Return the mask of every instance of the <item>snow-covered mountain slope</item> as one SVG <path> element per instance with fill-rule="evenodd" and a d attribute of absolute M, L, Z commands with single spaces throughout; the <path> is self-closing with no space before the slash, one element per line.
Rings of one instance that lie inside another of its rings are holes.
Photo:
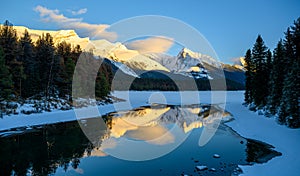
<path fill-rule="evenodd" d="M 167 68 L 146 56 L 139 53 L 138 51 L 134 50 L 127 49 L 126 46 L 118 42 L 116 43 L 111 43 L 105 40 L 98 40 L 94 41 L 91 42 L 94 46 L 94 54 L 99 55 L 99 56 L 113 60 L 117 62 L 120 62 L 128 66 L 133 69 L 146 70 L 160 70 L 170 72 Z"/>
<path fill-rule="evenodd" d="M 73 45 L 79 45 L 82 47 L 80 48 L 85 48 L 88 44 L 90 42 L 89 38 L 80 38 L 74 30 L 60 30 L 56 31 L 50 30 L 38 30 L 30 29 L 26 27 L 22 26 L 14 26 L 15 31 L 16 29 L 17 34 L 19 37 L 23 36 L 25 30 L 27 30 L 30 35 L 33 42 L 34 42 L 43 34 L 49 33 L 53 38 L 53 41 L 55 45 L 60 42 L 65 41 L 72 44 Z"/>
<path fill-rule="evenodd" d="M 125 73 L 131 76 L 137 77 L 136 70 L 156 71 L 163 71 L 167 73 L 173 73 L 191 77 L 198 79 L 199 78 L 204 78 L 213 79 L 223 75 L 220 71 L 220 67 L 223 67 L 226 77 L 228 71 L 230 76 L 237 72 L 243 74 L 243 69 L 244 61 L 242 57 L 240 60 L 242 66 L 233 66 L 224 64 L 209 56 L 200 53 L 194 52 L 186 48 L 184 48 L 179 52 L 177 56 L 172 56 L 158 53 L 146 54 L 142 54 L 138 51 L 129 49 L 120 42 L 112 43 L 106 40 L 91 40 L 88 38 L 82 38 L 78 36 L 74 30 L 61 30 L 57 31 L 43 30 L 35 30 L 20 26 L 15 26 L 15 28 L 19 37 L 23 35 L 25 28 L 29 33 L 34 43 L 40 35 L 50 33 L 53 39 L 55 45 L 63 41 L 69 42 L 73 45 L 80 45 L 83 50 L 88 51 L 92 50 L 95 55 L 104 58 L 110 59 L 112 64 L 123 71 Z M 241 81 L 243 76 L 238 76 Z"/>
<path fill-rule="evenodd" d="M 237 60 L 233 63 L 233 67 L 236 67 L 237 68 L 245 71 L 246 64 L 245 59 L 244 57 L 241 57 L 237 58 Z"/>
<path fill-rule="evenodd" d="M 118 62 L 113 60 L 106 60 L 116 67 L 126 74 L 134 77 L 140 77 L 135 73 L 137 72 L 134 72 L 131 68 L 126 65 L 121 63 L 122 62 Z"/>
<path fill-rule="evenodd" d="M 17 32 L 18 37 L 23 36 L 24 31 L 27 30 L 31 37 L 33 42 L 34 42 L 43 34 L 49 33 L 52 37 L 55 45 L 63 41 L 65 41 L 74 45 L 80 45 L 83 50 L 88 51 L 92 50 L 95 55 L 105 58 L 111 59 L 117 62 L 120 62 L 134 69 L 147 70 L 161 70 L 169 72 L 169 70 L 160 64 L 143 55 L 141 55 L 138 51 L 134 50 L 127 49 L 126 46 L 119 42 L 113 43 L 106 40 L 91 40 L 88 38 L 80 38 L 74 30 L 60 30 L 56 31 L 48 30 L 36 30 L 21 26 L 14 26 L 14 28 Z"/>
<path fill-rule="evenodd" d="M 206 78 L 213 79 L 210 75 L 208 69 L 212 67 L 216 69 L 221 67 L 221 63 L 220 63 L 211 57 L 203 54 L 194 52 L 186 48 L 183 48 L 179 53 L 177 56 L 170 56 L 162 54 L 148 54 L 147 56 L 163 65 L 164 66 L 174 73 L 181 74 L 197 78 Z"/>

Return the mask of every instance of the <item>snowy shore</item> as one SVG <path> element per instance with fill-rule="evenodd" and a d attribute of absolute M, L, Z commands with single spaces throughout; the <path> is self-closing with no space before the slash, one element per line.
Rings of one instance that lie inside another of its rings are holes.
<path fill-rule="evenodd" d="M 242 105 L 243 92 L 238 92 L 233 95 L 228 95 L 228 103 L 226 106 L 226 110 L 230 112 L 234 115 L 235 120 L 225 124 L 229 126 L 243 137 L 248 138 L 259 140 L 265 142 L 274 146 L 276 151 L 281 152 L 283 156 L 276 157 L 266 163 L 262 164 L 256 164 L 252 166 L 240 166 L 244 173 L 241 175 L 250 176 L 257 175 L 266 176 L 270 175 L 285 176 L 299 176 L 300 170 L 299 164 L 300 162 L 300 129 L 291 129 L 283 125 L 279 125 L 274 118 L 268 118 L 264 116 L 248 110 L 245 106 Z"/>
<path fill-rule="evenodd" d="M 243 137 L 259 140 L 265 142 L 274 146 L 276 151 L 281 152 L 283 156 L 276 157 L 264 164 L 256 164 L 252 166 L 240 166 L 245 174 L 242 175 L 283 175 L 294 176 L 299 175 L 300 171 L 299 162 L 300 164 L 300 140 L 300 129 L 290 129 L 285 126 L 278 125 L 273 118 L 267 118 L 254 112 L 250 111 L 243 105 L 243 91 L 231 91 L 226 92 L 227 98 L 225 108 L 228 111 L 234 116 L 235 120 L 225 123 L 229 126 Z M 157 92 L 155 91 L 139 92 L 132 91 L 128 96 L 127 92 L 117 91 L 111 95 L 128 101 L 124 102 L 120 102 L 113 104 L 102 105 L 98 107 L 99 114 L 103 115 L 116 110 L 126 110 L 130 108 L 135 108 L 140 106 L 149 105 L 149 102 L 155 102 L 163 98 L 166 101 L 157 103 L 179 104 L 179 103 L 184 95 L 185 104 L 192 104 L 199 103 L 200 98 L 200 103 L 207 104 L 211 103 L 211 96 L 210 92 L 200 91 L 198 100 L 195 96 L 194 98 L 195 92 L 185 92 L 181 94 L 177 92 Z M 7 116 L 0 120 L 0 131 L 20 127 L 33 126 L 78 120 L 74 110 L 69 110 L 67 111 L 58 111 L 27 115 L 23 114 Z M 87 107 L 80 110 L 83 113 L 91 110 Z M 222 97 L 219 102 L 213 102 L 216 103 L 222 103 Z"/>

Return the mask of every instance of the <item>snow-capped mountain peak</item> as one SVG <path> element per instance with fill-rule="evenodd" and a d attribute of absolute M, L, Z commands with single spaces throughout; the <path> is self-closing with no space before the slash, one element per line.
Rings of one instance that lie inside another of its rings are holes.
<path fill-rule="evenodd" d="M 137 50 L 133 50 L 129 49 L 123 44 L 119 42 L 113 43 L 106 40 L 91 40 L 88 38 L 80 38 L 74 30 L 61 30 L 57 31 L 39 30 L 35 30 L 20 26 L 16 26 L 15 28 L 19 37 L 23 35 L 25 28 L 29 33 L 34 43 L 38 38 L 39 36 L 46 33 L 50 33 L 51 36 L 53 36 L 53 40 L 55 45 L 60 42 L 65 41 L 74 45 L 80 45 L 83 50 L 88 51 L 93 51 L 94 55 L 109 59 L 113 62 L 114 65 L 122 70 L 129 75 L 136 77 L 135 70 L 157 70 L 174 73 L 196 78 L 210 78 L 210 74 L 224 65 L 210 56 L 197 52 L 192 51 L 188 48 L 184 48 L 175 56 L 168 55 L 159 53 L 152 53 L 142 54 Z M 244 61 L 241 57 L 241 64 L 244 65 Z M 241 70 L 239 67 L 235 69 Z"/>
<path fill-rule="evenodd" d="M 201 54 L 199 53 L 194 52 L 190 50 L 187 48 L 183 48 L 179 53 L 177 56 L 177 57 L 184 58 L 190 57 L 195 58 L 200 58 L 201 56 Z"/>

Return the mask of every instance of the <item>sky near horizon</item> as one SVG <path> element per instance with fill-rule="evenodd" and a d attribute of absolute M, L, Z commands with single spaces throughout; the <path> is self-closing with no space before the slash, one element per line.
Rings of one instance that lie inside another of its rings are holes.
<path fill-rule="evenodd" d="M 269 48 L 273 49 L 286 30 L 300 15 L 300 1 L 294 0 L 275 0 L 271 1 L 249 0 L 245 1 L 239 0 L 212 0 L 208 1 L 196 0 L 187 0 L 183 1 L 175 0 L 150 1 L 132 0 L 86 1 L 80 0 L 76 1 L 72 0 L 53 0 L 49 1 L 43 0 L 9 0 L 1 1 L 0 20 L 2 24 L 6 19 L 17 26 L 25 26 L 32 29 L 53 30 L 73 28 L 82 38 L 93 34 L 93 30 L 103 29 L 123 19 L 144 15 L 160 15 L 174 18 L 182 21 L 193 27 L 201 33 L 209 42 L 216 52 L 220 60 L 227 63 L 231 63 L 233 59 L 244 55 L 247 49 L 252 47 L 258 34 L 261 34 L 266 44 Z M 147 39 L 143 44 L 160 43 L 156 37 L 152 39 Z M 101 37 L 108 38 L 114 38 L 113 34 L 106 31 Z M 162 47 L 168 48 L 170 41 L 163 43 Z M 137 44 L 141 46 L 141 42 Z"/>

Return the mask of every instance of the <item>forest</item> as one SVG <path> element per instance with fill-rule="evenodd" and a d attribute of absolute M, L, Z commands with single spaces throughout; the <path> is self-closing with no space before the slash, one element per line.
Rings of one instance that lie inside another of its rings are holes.
<path fill-rule="evenodd" d="M 260 34 L 258 36 L 252 49 L 248 49 L 245 56 L 246 68 L 245 103 L 251 110 L 260 112 L 270 117 L 274 115 L 280 124 L 284 124 L 295 129 L 300 127 L 300 50 L 300 17 L 293 24 L 292 26 L 288 27 L 284 35 L 284 39 L 280 39 L 272 53 L 265 44 Z"/>
<path fill-rule="evenodd" d="M 122 79 L 119 80 L 116 85 L 112 85 L 115 74 L 118 69 L 105 58 L 95 57 L 92 51 L 86 51 L 77 45 L 63 41 L 58 43 L 54 41 L 52 36 L 48 33 L 43 34 L 34 42 L 26 28 L 22 36 L 18 36 L 13 24 L 6 20 L 0 27 L 0 109 L 1 107 L 0 117 L 4 114 L 18 114 L 15 109 L 22 104 L 33 104 L 34 109 L 20 112 L 26 114 L 37 113 L 54 109 L 68 110 L 74 106 L 72 94 L 75 92 L 77 98 L 94 98 L 93 91 L 96 99 L 107 103 L 111 102 L 109 95 L 112 90 L 156 90 L 167 91 L 190 90 L 211 90 L 211 83 L 219 80 L 197 79 L 185 77 L 178 80 L 175 78 L 170 78 L 154 71 L 144 74 L 153 76 L 142 76 L 139 78 L 134 78 L 128 75 L 124 74 Z M 226 78 L 227 90 L 239 90 L 244 89 L 244 85 Z M 75 67 L 80 74 L 74 76 Z M 75 77 L 77 79 L 76 84 L 72 84 Z M 224 90 L 224 87 L 216 88 L 216 90 Z M 77 64 L 79 59 L 84 64 Z M 189 85 L 197 85 L 194 89 Z M 56 104 L 62 104 L 60 107 Z M 96 65 L 100 66 L 95 68 Z M 92 74 L 97 73 L 97 75 Z"/>
<path fill-rule="evenodd" d="M 56 96 L 67 99 L 70 98 L 71 92 L 73 75 L 76 63 L 79 57 L 83 52 L 79 45 L 74 46 L 71 44 L 64 41 L 55 45 L 54 44 L 53 37 L 48 33 L 39 36 L 38 40 L 34 43 L 32 40 L 30 35 L 27 30 L 24 31 L 24 35 L 19 37 L 9 21 L 5 21 L 3 25 L 1 25 L 0 32 L 0 98 L 3 100 L 15 100 L 29 98 L 39 99 L 43 97 L 47 99 L 52 96 Z M 96 92 L 96 97 L 104 97 L 109 93 L 108 82 L 107 84 L 109 68 L 104 68 L 105 64 L 99 69 L 99 73 L 96 80 L 96 85 L 107 85 L 105 89 L 101 87 Z"/>

